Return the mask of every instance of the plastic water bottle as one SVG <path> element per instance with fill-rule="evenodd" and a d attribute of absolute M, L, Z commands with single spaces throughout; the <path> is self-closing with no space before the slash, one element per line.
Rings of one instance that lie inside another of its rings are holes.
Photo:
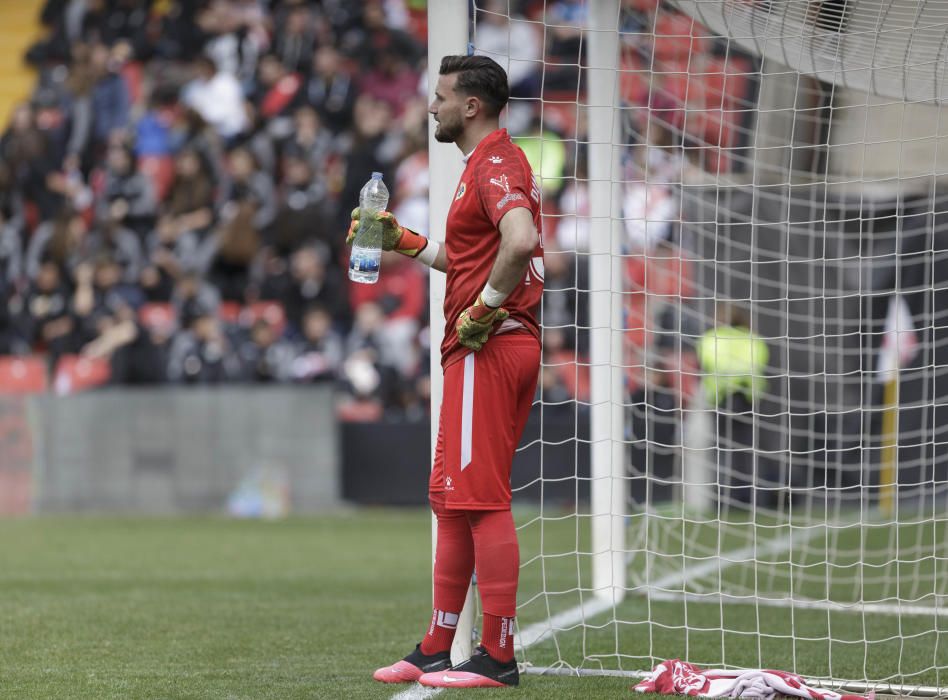
<path fill-rule="evenodd" d="M 360 195 L 360 224 L 352 244 L 349 265 L 349 278 L 357 283 L 374 284 L 378 281 L 381 258 L 383 237 L 382 224 L 374 219 L 374 214 L 387 208 L 389 193 L 380 172 L 373 172 L 371 178 L 362 189 Z"/>

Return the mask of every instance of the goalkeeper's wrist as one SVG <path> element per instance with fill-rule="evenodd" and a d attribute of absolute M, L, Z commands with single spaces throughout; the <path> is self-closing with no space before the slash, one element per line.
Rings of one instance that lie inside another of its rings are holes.
<path fill-rule="evenodd" d="M 402 234 L 398 242 L 397 251 L 402 254 L 415 259 L 430 267 L 434 262 L 441 247 L 435 242 L 428 239 L 421 235 L 416 233 L 405 227 L 402 227 Z"/>
<path fill-rule="evenodd" d="M 440 245 L 436 242 L 426 238 L 426 243 L 420 252 L 415 257 L 415 259 L 429 267 L 433 266 L 440 250 Z"/>
<path fill-rule="evenodd" d="M 501 292 L 492 287 L 488 281 L 482 291 L 480 296 L 485 305 L 493 309 L 500 307 L 509 294 Z"/>

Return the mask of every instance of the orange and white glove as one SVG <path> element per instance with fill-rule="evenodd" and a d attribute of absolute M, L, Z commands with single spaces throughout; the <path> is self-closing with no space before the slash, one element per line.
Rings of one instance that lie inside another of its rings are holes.
<path fill-rule="evenodd" d="M 459 343 L 464 346 L 476 351 L 480 350 L 487 341 L 495 324 L 503 322 L 509 317 L 509 313 L 504 307 L 490 307 L 483 301 L 483 292 L 476 300 L 474 304 L 463 311 L 456 322 L 456 330 Z"/>
<path fill-rule="evenodd" d="M 394 251 L 412 258 L 418 258 L 430 266 L 435 256 L 430 256 L 430 252 L 437 253 L 437 244 L 405 227 L 401 226 L 391 212 L 381 211 L 374 215 L 375 220 L 382 226 L 382 249 L 386 251 Z M 347 245 L 351 245 L 360 225 L 360 210 L 357 206 L 351 213 L 351 221 L 346 240 Z M 427 255 L 421 256 L 422 252 L 431 247 Z M 431 257 L 431 263 L 426 259 Z"/>

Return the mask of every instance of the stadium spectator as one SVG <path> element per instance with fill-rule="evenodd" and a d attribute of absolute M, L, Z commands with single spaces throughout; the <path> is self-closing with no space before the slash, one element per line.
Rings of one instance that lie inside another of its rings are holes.
<path fill-rule="evenodd" d="M 332 220 L 332 206 L 326 197 L 327 184 L 314 170 L 309 160 L 291 150 L 283 158 L 283 182 L 278 196 L 276 216 L 266 235 L 266 239 L 278 255 L 285 257 L 305 244 L 316 243 L 329 252 L 329 259 L 339 260 L 340 246 L 337 236 L 333 236 L 328 225 Z"/>
<path fill-rule="evenodd" d="M 315 21 L 311 8 L 303 4 L 297 4 L 288 8 L 283 22 L 278 23 L 274 48 L 274 54 L 288 71 L 292 73 L 308 73 L 312 65 L 312 56 L 317 44 Z"/>
<path fill-rule="evenodd" d="M 565 168 L 568 156 L 565 143 L 559 134 L 548 129 L 537 114 L 525 133 L 512 139 L 523 150 L 535 173 L 545 196 L 555 198 L 564 185 Z"/>
<path fill-rule="evenodd" d="M 64 84 L 63 104 L 65 110 L 71 120 L 69 137 L 65 155 L 74 159 L 76 165 L 82 166 L 87 170 L 92 164 L 92 154 L 90 146 L 93 139 L 94 113 L 93 106 L 93 89 L 97 80 L 92 63 L 91 48 L 86 44 L 78 44 L 72 47 L 72 67 Z"/>
<path fill-rule="evenodd" d="M 165 349 L 166 339 L 157 331 L 149 331 L 136 321 L 132 308 L 122 305 L 114 314 L 103 314 L 97 318 L 95 338 L 82 347 L 81 354 L 84 358 L 109 360 L 110 369 L 110 384 L 157 384 L 165 381 Z"/>
<path fill-rule="evenodd" d="M 213 59 L 221 71 L 234 76 L 241 85 L 246 86 L 252 83 L 259 56 L 266 51 L 271 42 L 268 31 L 269 20 L 260 3 L 235 0 L 214 0 L 197 14 L 197 24 L 208 37 L 203 51 Z"/>
<path fill-rule="evenodd" d="M 175 310 L 175 315 L 181 328 L 189 328 L 197 317 L 203 314 L 215 314 L 220 306 L 220 293 L 216 288 L 203 279 L 202 275 L 190 269 L 179 277 L 172 296 L 172 303 Z"/>
<path fill-rule="evenodd" d="M 55 220 L 45 222 L 39 226 L 31 238 L 26 255 L 26 275 L 31 280 L 37 280 L 42 263 L 49 261 L 59 266 L 60 271 L 73 269 L 89 256 L 87 235 L 89 227 L 87 221 L 82 215 L 67 208 L 62 210 Z"/>
<path fill-rule="evenodd" d="M 136 282 L 139 278 L 143 262 L 143 256 L 139 238 L 130 230 L 121 226 L 114 216 L 109 217 L 96 223 L 95 227 L 88 232 L 86 238 L 88 254 L 83 258 L 87 260 L 96 256 L 108 255 L 119 268 L 123 279 L 129 282 Z"/>
<path fill-rule="evenodd" d="M 315 247 L 309 246 L 300 249 L 294 253 L 291 259 L 283 299 L 287 320 L 292 330 L 299 332 L 305 310 L 316 303 L 322 304 L 333 313 L 334 318 L 344 323 L 350 318 L 346 292 L 341 272 L 338 268 L 327 264 L 328 256 Z"/>
<path fill-rule="evenodd" d="M 15 217 L 11 217 L 9 208 L 0 207 L 0 299 L 6 299 L 9 294 L 18 290 L 20 285 L 23 273 L 22 221 Z"/>
<path fill-rule="evenodd" d="M 209 237 L 204 250 L 208 252 L 209 265 L 207 269 L 208 280 L 220 291 L 223 300 L 241 303 L 248 300 L 246 296 L 250 280 L 251 268 L 260 247 L 261 238 L 255 222 L 259 214 L 258 204 L 253 198 L 229 200 L 224 208 L 223 214 L 216 228 Z"/>
<path fill-rule="evenodd" d="M 129 47 L 124 42 L 110 46 L 104 43 L 96 43 L 91 46 L 90 64 L 95 83 L 92 89 L 93 135 L 92 147 L 98 151 L 106 145 L 114 135 L 122 135 L 130 124 L 131 99 L 126 82 L 121 74 L 121 70 L 128 56 Z"/>
<path fill-rule="evenodd" d="M 360 83 L 361 93 L 387 104 L 396 118 L 401 116 L 407 99 L 416 93 L 420 76 L 411 66 L 408 60 L 393 47 L 388 47 L 378 52 L 379 62 L 364 74 Z"/>
<path fill-rule="evenodd" d="M 583 29 L 586 25 L 586 4 L 580 0 L 558 0 L 546 6 L 546 15 L 544 21 L 549 30 L 547 34 L 547 44 L 545 54 L 545 67 L 543 77 L 543 90 L 576 90 L 580 76 L 580 69 L 583 59 Z"/>
<path fill-rule="evenodd" d="M 213 308 L 196 305 L 193 310 L 193 316 L 189 324 L 172 339 L 169 350 L 167 376 L 170 382 L 192 384 L 215 384 L 242 379 L 244 375 L 242 366 L 232 340 L 225 331 Z"/>
<path fill-rule="evenodd" d="M 342 58 L 337 48 L 331 45 L 324 45 L 319 47 L 313 56 L 313 66 L 312 75 L 307 81 L 304 89 L 308 103 L 317 110 L 329 128 L 337 134 L 346 131 L 351 125 L 357 90 L 356 85 L 352 78 L 342 67 Z"/>
<path fill-rule="evenodd" d="M 387 54 L 396 54 L 405 58 L 412 63 L 417 62 L 421 54 L 421 48 L 411 36 L 401 29 L 390 24 L 387 19 L 383 0 L 366 0 L 362 7 L 362 22 L 354 25 L 342 37 L 341 48 L 350 55 L 358 58 L 362 68 L 366 69 L 379 64 Z"/>
<path fill-rule="evenodd" d="M 126 226 L 142 238 L 153 228 L 157 211 L 157 203 L 152 181 L 145 175 L 135 169 L 136 164 L 133 150 L 124 143 L 116 143 L 109 146 L 107 156 L 104 183 L 96 201 L 96 216 L 100 221 L 111 220 L 117 224 Z"/>
<path fill-rule="evenodd" d="M 279 338 L 277 329 L 265 319 L 261 318 L 253 322 L 248 337 L 238 346 L 238 353 L 245 368 L 245 377 L 250 381 L 260 383 L 286 381 L 292 377 L 292 363 L 295 355 L 293 345 Z"/>
<path fill-rule="evenodd" d="M 22 310 L 23 298 L 7 289 L 0 289 L 0 355 L 24 355 L 29 353 L 31 348 L 29 340 L 24 336 L 24 326 L 27 316 Z"/>
<path fill-rule="evenodd" d="M 630 396 L 631 415 L 630 420 L 631 446 L 630 453 L 632 498 L 639 502 L 666 500 L 670 497 L 671 489 L 670 482 L 674 479 L 677 450 L 680 440 L 682 422 L 681 397 L 676 388 L 674 378 L 675 370 L 660 358 L 650 358 L 644 382 Z M 650 487 L 652 494 L 646 493 Z"/>
<path fill-rule="evenodd" d="M 536 25 L 527 21 L 522 14 L 512 11 L 508 0 L 487 0 L 477 17 L 476 48 L 478 53 L 492 58 L 500 62 L 507 72 L 511 87 L 511 96 L 525 98 L 535 97 L 539 94 L 543 63 L 542 30 Z"/>
<path fill-rule="evenodd" d="M 53 368 L 61 355 L 73 352 L 77 349 L 75 339 L 76 324 L 72 312 L 72 300 L 69 286 L 63 276 L 60 265 L 51 260 L 46 260 L 40 264 L 35 278 L 24 296 L 23 315 L 19 322 L 23 335 L 31 346 L 42 344 L 48 353 L 49 367 Z"/>
<path fill-rule="evenodd" d="M 301 324 L 302 328 L 302 340 L 296 348 L 296 355 L 293 359 L 290 368 L 290 378 L 297 382 L 311 382 L 332 381 L 336 379 L 341 368 L 344 356 L 342 339 L 334 329 L 332 315 L 326 307 L 317 304 L 310 307 L 304 313 Z"/>
<path fill-rule="evenodd" d="M 748 311 L 733 303 L 719 300 L 715 309 L 715 325 L 702 336 L 698 343 L 697 352 L 702 373 L 702 381 L 707 403 L 717 411 L 716 439 L 715 444 L 717 455 L 717 501 L 722 510 L 736 507 L 751 508 L 755 502 L 756 448 L 754 410 L 767 383 L 765 371 L 769 358 L 769 351 L 765 342 L 751 330 L 751 319 Z"/>
<path fill-rule="evenodd" d="M 237 147 L 230 150 L 227 157 L 227 171 L 228 178 L 221 192 L 222 200 L 230 204 L 246 205 L 253 208 L 252 224 L 259 233 L 267 228 L 273 220 L 276 212 L 276 206 L 273 181 L 269 173 L 260 168 L 254 156 L 248 148 Z"/>
<path fill-rule="evenodd" d="M 255 105 L 262 119 L 266 121 L 267 131 L 273 139 L 282 141 L 292 133 L 292 113 L 305 102 L 305 94 L 302 90 L 303 80 L 300 74 L 287 69 L 275 55 L 269 54 L 262 57 L 259 64 L 257 82 L 254 98 Z"/>
<path fill-rule="evenodd" d="M 58 97 L 51 88 L 39 88 L 29 104 L 23 104 L 15 108 L 10 124 L 0 139 L 0 154 L 11 169 L 14 182 L 26 201 L 33 204 L 41 220 L 48 220 L 57 214 L 62 205 L 62 196 L 48 188 L 48 180 L 51 174 L 61 166 L 65 145 L 65 134 L 62 113 L 59 109 Z"/>
<path fill-rule="evenodd" d="M 193 67 L 194 79 L 185 87 L 182 97 L 183 103 L 193 109 L 225 139 L 235 136 L 242 131 L 246 123 L 246 116 L 243 106 L 243 91 L 236 77 L 232 74 L 219 70 L 213 59 L 205 55 L 196 57 Z"/>
<path fill-rule="evenodd" d="M 162 213 L 163 217 L 167 217 L 179 235 L 190 234 L 201 236 L 208 231 L 214 221 L 215 187 L 210 168 L 193 148 L 184 148 L 177 155 L 174 162 L 174 175 L 169 192 L 164 204 Z"/>
<path fill-rule="evenodd" d="M 303 160 L 309 165 L 316 180 L 315 184 L 321 189 L 320 195 L 325 197 L 328 184 L 325 180 L 324 170 L 334 149 L 333 139 L 331 134 L 323 128 L 319 114 L 314 108 L 308 105 L 303 105 L 295 111 L 293 116 L 294 124 L 292 136 L 285 142 L 282 151 L 283 157 L 294 156 Z"/>

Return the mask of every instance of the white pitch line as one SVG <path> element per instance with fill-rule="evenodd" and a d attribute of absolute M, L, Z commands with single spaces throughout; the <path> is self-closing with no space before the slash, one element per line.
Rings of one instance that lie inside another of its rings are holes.
<path fill-rule="evenodd" d="M 614 607 L 613 602 L 594 598 L 588 602 L 584 602 L 577 606 L 555 615 L 545 621 L 531 625 L 520 631 L 519 635 L 515 636 L 515 645 L 522 650 L 539 643 L 551 636 L 554 632 L 570 628 L 583 620 L 606 612 Z"/>
<path fill-rule="evenodd" d="M 429 688 L 416 683 L 412 686 L 393 695 L 390 700 L 424 700 L 436 696 L 442 692 L 443 688 Z"/>
<path fill-rule="evenodd" d="M 818 527 L 810 528 L 797 530 L 792 536 L 771 540 L 763 545 L 749 545 L 740 549 L 725 553 L 718 557 L 709 558 L 699 565 L 680 572 L 671 573 L 649 584 L 648 588 L 661 589 L 680 585 L 686 580 L 696 579 L 713 572 L 729 568 L 734 565 L 751 563 L 756 560 L 756 555 L 767 554 L 777 554 L 788 550 L 801 541 L 807 542 L 824 533 Z M 812 534 L 806 531 L 812 529 Z"/>
<path fill-rule="evenodd" d="M 679 586 L 686 580 L 694 579 L 719 570 L 722 571 L 734 565 L 747 563 L 755 555 L 780 553 L 788 550 L 800 540 L 810 541 L 823 531 L 812 527 L 814 533 L 808 533 L 806 529 L 799 530 L 791 536 L 769 541 L 767 544 L 759 546 L 752 545 L 724 554 L 720 557 L 710 558 L 696 566 L 680 572 L 671 573 L 648 585 L 648 589 L 660 589 Z M 531 625 L 521 631 L 516 639 L 518 646 L 522 650 L 546 640 L 555 632 L 570 628 L 587 618 L 606 612 L 614 607 L 613 602 L 595 599 L 557 614 L 545 621 Z"/>
<path fill-rule="evenodd" d="M 648 595 L 650 599 L 655 600 L 676 602 L 684 600 L 696 603 L 716 604 L 755 605 L 760 607 L 787 608 L 849 613 L 926 616 L 935 616 L 944 617 L 948 616 L 948 607 L 930 606 L 907 603 L 860 602 L 844 603 L 826 600 L 815 600 L 803 598 L 761 598 L 750 595 L 742 596 L 719 593 L 686 593 L 666 591 L 650 591 Z"/>

